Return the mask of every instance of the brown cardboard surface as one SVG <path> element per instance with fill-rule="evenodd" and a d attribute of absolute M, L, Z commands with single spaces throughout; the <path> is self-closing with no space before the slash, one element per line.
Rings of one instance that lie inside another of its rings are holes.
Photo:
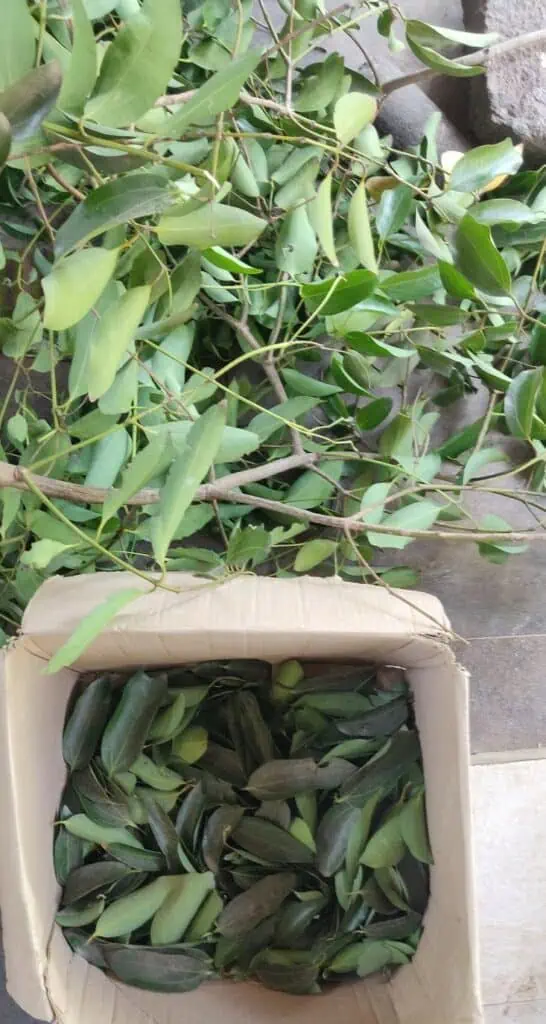
<path fill-rule="evenodd" d="M 5 826 L 0 877 L 9 992 L 30 1014 L 68 1024 L 193 1024 L 222 1017 L 227 1023 L 250 1020 L 262 1024 L 285 1020 L 317 1024 L 336 1019 L 352 1024 L 481 1024 L 470 836 L 467 683 L 445 641 L 446 620 L 440 603 L 424 594 L 411 594 L 412 607 L 379 588 L 319 579 L 275 580 L 244 577 L 219 585 L 176 574 L 166 577 L 171 590 L 146 593 L 117 618 L 80 658 L 79 669 L 169 664 L 216 657 L 260 657 L 275 662 L 291 656 L 316 660 L 369 660 L 405 666 L 413 690 L 425 768 L 430 835 L 435 859 L 424 937 L 414 962 L 396 974 L 390 984 L 341 984 L 320 997 L 296 997 L 268 992 L 253 984 L 215 983 L 183 996 L 167 996 L 137 991 L 115 983 L 71 953 L 53 921 L 58 893 L 51 857 L 52 829 L 65 774 L 61 753 L 61 734 L 66 705 L 76 674 L 70 669 L 48 678 L 42 674 L 44 661 L 69 636 L 79 619 L 114 591 L 135 583 L 123 573 L 50 580 L 39 591 L 26 613 L 21 637 L 5 657 L 1 699 L 2 725 L 0 764 L 5 781 L 0 796 Z"/>

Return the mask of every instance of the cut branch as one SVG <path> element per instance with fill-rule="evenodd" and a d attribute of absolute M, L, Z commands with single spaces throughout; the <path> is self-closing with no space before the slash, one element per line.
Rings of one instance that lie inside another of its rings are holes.
<path fill-rule="evenodd" d="M 474 67 L 486 64 L 493 57 L 499 57 L 518 49 L 546 44 L 546 29 L 540 29 L 511 39 L 507 39 L 483 49 L 467 55 L 456 58 L 458 64 L 468 67 Z M 439 75 L 445 74 L 444 69 L 424 68 L 412 73 L 389 80 L 380 87 L 384 96 L 389 95 L 393 92 L 411 85 L 419 85 Z"/>
<path fill-rule="evenodd" d="M 542 529 L 531 531 L 498 531 L 453 529 L 449 530 L 428 530 L 395 528 L 385 524 L 370 524 L 356 517 L 344 517 L 314 512 L 277 501 L 243 493 L 239 488 L 251 483 L 306 465 L 312 467 L 317 459 L 317 454 L 304 454 L 303 456 L 293 455 L 253 469 L 231 474 L 214 483 L 202 485 L 196 492 L 196 500 L 207 501 L 224 501 L 247 505 L 307 523 L 345 532 L 362 533 L 371 530 L 376 534 L 386 534 L 415 539 L 437 539 L 449 541 L 518 543 L 523 542 L 546 541 L 546 530 Z M 0 462 L 0 489 L 10 487 L 81 503 L 102 504 L 112 492 L 108 490 L 83 486 L 38 475 L 4 462 Z M 154 489 L 145 489 L 126 501 L 125 505 L 144 505 L 158 503 L 161 492 Z"/>

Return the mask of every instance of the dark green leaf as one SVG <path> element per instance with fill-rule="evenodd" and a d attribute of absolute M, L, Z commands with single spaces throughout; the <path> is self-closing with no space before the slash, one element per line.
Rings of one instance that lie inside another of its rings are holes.
<path fill-rule="evenodd" d="M 139 672 L 124 685 L 120 701 L 103 734 L 101 748 L 101 757 L 107 771 L 110 776 L 129 769 L 141 752 L 145 743 L 150 723 L 166 695 L 167 688 L 165 678 L 161 676 L 150 676 L 143 672 Z"/>
<path fill-rule="evenodd" d="M 86 687 L 74 706 L 63 732 L 63 758 L 72 770 L 85 768 L 92 759 L 107 721 L 111 703 L 111 687 L 107 677 L 100 677 Z"/>
<path fill-rule="evenodd" d="M 502 256 L 493 243 L 490 229 L 486 225 L 478 224 L 470 215 L 466 215 L 459 225 L 456 237 L 457 255 L 457 263 L 460 270 L 475 286 L 492 295 L 505 295 L 510 293 L 511 287 L 510 272 Z"/>
<path fill-rule="evenodd" d="M 239 824 L 244 812 L 242 807 L 231 805 L 223 805 L 215 810 L 208 820 L 202 838 L 202 852 L 203 860 L 211 872 L 218 873 L 220 868 L 220 861 L 223 850 L 233 829 Z"/>
<path fill-rule="evenodd" d="M 336 278 L 329 278 L 323 281 L 303 285 L 300 290 L 302 296 L 306 301 L 310 309 L 314 310 L 320 305 L 320 312 L 324 315 L 332 315 L 343 311 L 352 307 L 369 296 L 375 288 L 377 281 L 376 275 L 367 270 L 356 270 Z M 330 297 L 324 302 L 330 292 Z"/>
<path fill-rule="evenodd" d="M 67 880 L 63 893 L 63 904 L 68 905 L 84 899 L 94 893 L 99 892 L 103 894 L 107 891 L 117 882 L 131 873 L 131 868 L 117 861 L 106 860 L 79 867 L 72 871 Z"/>
<path fill-rule="evenodd" d="M 313 860 L 313 855 L 309 848 L 295 839 L 287 832 L 267 820 L 257 818 L 245 817 L 233 832 L 232 837 L 234 843 L 251 854 L 272 865 L 281 864 L 310 864 Z"/>
<path fill-rule="evenodd" d="M 217 921 L 217 927 L 220 933 L 229 938 L 237 938 L 246 934 L 275 912 L 297 885 L 297 875 L 291 871 L 267 876 L 257 882 L 243 893 L 231 900 L 220 915 Z"/>
<path fill-rule="evenodd" d="M 413 190 L 409 185 L 400 185 L 396 188 L 384 191 L 377 209 L 376 218 L 376 226 L 380 238 L 384 241 L 401 229 L 410 215 L 414 205 Z"/>
<path fill-rule="evenodd" d="M 152 991 L 170 993 L 191 991 L 213 976 L 209 959 L 198 955 L 200 951 L 187 949 L 183 951 L 170 953 L 165 951 L 158 951 L 143 947 L 127 947 L 116 945 L 107 945 L 104 949 L 104 957 L 109 970 L 121 981 L 132 986 Z"/>
<path fill-rule="evenodd" d="M 360 811 L 358 807 L 351 806 L 347 803 L 336 803 L 324 814 L 317 829 L 316 842 L 317 851 L 316 858 L 318 871 L 325 877 L 330 877 L 336 873 L 342 865 L 346 855 L 348 841 L 354 827 L 360 819 Z"/>
<path fill-rule="evenodd" d="M 23 78 L 19 79 L 0 95 L 0 110 L 8 120 L 11 126 L 12 136 L 15 141 L 20 141 L 35 134 L 49 111 L 55 104 L 61 85 L 62 78 L 61 69 L 57 61 L 51 61 L 27 73 Z"/>
<path fill-rule="evenodd" d="M 402 837 L 411 854 L 422 863 L 429 864 L 433 862 L 429 841 L 427 828 L 424 793 L 420 792 L 410 798 L 403 808 L 400 815 L 400 828 Z"/>
<path fill-rule="evenodd" d="M 356 806 L 362 807 L 377 789 L 392 788 L 408 769 L 420 757 L 420 747 L 417 733 L 413 731 L 401 731 L 387 743 L 383 753 L 377 756 L 370 764 L 366 764 L 355 772 L 341 787 L 340 795 Z"/>
<path fill-rule="evenodd" d="M 533 419 L 535 412 L 537 398 L 543 383 L 543 370 L 525 370 L 513 378 L 506 392 L 504 400 L 504 415 L 509 431 L 514 437 L 530 439 L 532 435 Z"/>

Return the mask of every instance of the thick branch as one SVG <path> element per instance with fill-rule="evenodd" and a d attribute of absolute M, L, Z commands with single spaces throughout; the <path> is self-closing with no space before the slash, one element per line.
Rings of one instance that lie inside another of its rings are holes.
<path fill-rule="evenodd" d="M 458 541 L 515 543 L 537 541 L 546 541 L 546 530 L 525 531 L 521 532 L 464 530 L 456 528 L 449 530 L 428 530 L 393 528 L 386 524 L 369 524 L 358 518 L 329 515 L 301 509 L 285 503 L 247 494 L 237 488 L 304 465 L 312 466 L 318 457 L 314 453 L 302 456 L 293 455 L 247 471 L 231 474 L 212 484 L 205 484 L 198 488 L 195 499 L 206 501 L 220 500 L 246 505 L 290 517 L 299 521 L 341 531 L 360 533 L 370 530 L 377 534 L 387 534 L 415 539 L 419 538 Z M 34 490 L 50 497 L 66 499 L 81 503 L 102 504 L 112 491 L 87 487 L 34 474 L 4 462 L 0 462 L 0 488 L 11 487 L 22 490 Z M 158 503 L 159 491 L 147 488 L 126 501 L 126 505 L 144 505 Z"/>
<path fill-rule="evenodd" d="M 42 493 L 50 497 L 86 504 L 103 504 L 112 493 L 110 489 L 90 487 L 35 474 L 25 470 L 25 476 L 18 467 L 5 462 L 0 462 L 0 488 L 11 487 L 20 490 L 30 490 L 25 477 L 29 478 Z M 216 500 L 225 492 L 300 468 L 312 466 L 319 457 L 313 453 L 302 453 L 273 461 L 260 466 L 227 475 L 214 483 L 200 486 L 196 494 L 196 500 Z M 160 497 L 160 491 L 156 489 L 144 489 L 126 500 L 125 505 L 141 506 L 158 503 Z"/>
<path fill-rule="evenodd" d="M 546 44 L 546 29 L 540 29 L 514 38 L 505 40 L 465 56 L 456 58 L 458 64 L 468 67 L 475 67 L 486 63 L 493 57 L 502 56 L 517 49 Z M 411 85 L 420 84 L 446 72 L 441 69 L 423 68 L 410 74 L 391 79 L 381 86 L 383 95 L 388 95 L 393 92 Z"/>

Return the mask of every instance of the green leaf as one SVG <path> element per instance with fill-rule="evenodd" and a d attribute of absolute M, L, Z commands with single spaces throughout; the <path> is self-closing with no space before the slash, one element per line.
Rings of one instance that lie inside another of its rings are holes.
<path fill-rule="evenodd" d="M 167 180 L 158 173 L 137 172 L 124 175 L 90 192 L 83 203 L 79 204 L 57 233 L 56 240 L 56 255 L 61 256 L 82 243 L 116 226 L 141 217 L 159 214 L 173 204 L 175 200 L 169 190 Z"/>
<path fill-rule="evenodd" d="M 18 80 L 33 67 L 35 52 L 34 22 L 27 5 L 26 0 L 10 0 L 3 11 L 2 24 L 2 30 L 0 34 L 0 90 L 4 90 Z"/>
<path fill-rule="evenodd" d="M 68 545 L 52 540 L 39 540 L 34 542 L 28 550 L 24 551 L 20 558 L 20 564 L 29 566 L 35 569 L 45 570 L 52 561 L 58 556 L 66 553 L 78 545 L 78 538 L 75 537 L 75 544 Z"/>
<path fill-rule="evenodd" d="M 222 435 L 220 445 L 214 459 L 214 464 L 235 462 L 241 459 L 259 446 L 260 440 L 257 434 L 250 430 L 235 427 L 225 426 Z M 189 421 L 174 421 L 174 422 L 162 425 L 150 431 L 150 435 L 155 434 L 167 434 L 176 452 L 181 453 L 187 448 L 189 433 L 193 424 Z"/>
<path fill-rule="evenodd" d="M 316 538 L 305 543 L 299 550 L 294 563 L 294 567 L 295 571 L 304 573 L 315 567 L 334 554 L 337 548 L 337 541 L 333 540 Z"/>
<path fill-rule="evenodd" d="M 56 652 L 49 661 L 45 670 L 46 674 L 53 674 L 68 666 L 72 665 L 120 611 L 143 594 L 142 589 L 126 588 L 113 594 L 84 617 L 70 637 Z"/>
<path fill-rule="evenodd" d="M 376 227 L 380 238 L 384 241 L 401 229 L 408 218 L 414 205 L 413 190 L 409 185 L 400 185 L 394 189 L 388 189 L 382 194 L 376 214 Z"/>
<path fill-rule="evenodd" d="M 315 234 L 308 218 L 306 208 L 302 205 L 290 211 L 284 219 L 278 235 L 276 247 L 276 259 L 278 268 L 294 277 L 311 273 L 317 252 L 317 244 Z"/>
<path fill-rule="evenodd" d="M 45 328 L 58 331 L 67 329 L 81 320 L 96 303 L 114 272 L 118 254 L 118 249 L 88 248 L 72 254 L 55 265 L 51 273 L 42 278 L 42 286 L 45 297 L 43 324 Z"/>
<path fill-rule="evenodd" d="M 306 70 L 306 75 L 301 89 L 294 103 L 295 110 L 303 113 L 325 109 L 337 96 L 342 85 L 345 68 L 343 59 L 336 53 L 331 53 L 323 62 L 311 65 Z"/>
<path fill-rule="evenodd" d="M 192 212 L 175 216 L 164 216 L 160 219 L 157 229 L 158 238 L 164 245 L 188 245 L 202 250 L 214 246 L 245 246 L 255 241 L 267 226 L 267 222 L 241 209 L 214 202 Z"/>
<path fill-rule="evenodd" d="M 382 340 L 378 340 L 365 333 L 357 332 L 350 332 L 344 336 L 345 343 L 364 356 L 383 357 L 408 358 L 415 354 L 413 349 L 404 349 L 393 346 Z"/>
<path fill-rule="evenodd" d="M 405 24 L 407 43 L 413 53 L 422 63 L 436 71 L 457 77 L 471 77 L 484 73 L 484 68 L 480 66 L 469 66 L 442 56 L 431 46 L 438 46 L 437 33 L 424 23 L 416 20 L 408 20 Z M 422 42 L 426 39 L 427 43 Z"/>
<path fill-rule="evenodd" d="M 391 411 L 392 407 L 392 399 L 386 397 L 382 397 L 374 400 L 359 408 L 356 413 L 355 418 L 358 428 L 363 431 L 375 429 L 378 426 L 385 420 Z"/>
<path fill-rule="evenodd" d="M 210 960 L 198 949 L 186 949 L 183 953 L 177 950 L 173 953 L 161 952 L 140 946 L 126 946 L 119 944 L 108 944 L 105 950 L 105 957 L 109 971 L 119 980 L 130 986 L 162 993 L 176 993 L 192 991 L 213 975 Z"/>
<path fill-rule="evenodd" d="M 338 140 L 341 146 L 347 145 L 369 124 L 374 121 L 377 113 L 377 101 L 364 93 L 350 92 L 341 97 L 335 105 L 333 116 L 334 126 Z"/>
<path fill-rule="evenodd" d="M 368 270 L 355 270 L 336 278 L 328 278 L 324 280 L 303 285 L 300 290 L 301 296 L 307 301 L 307 305 L 313 310 L 321 305 L 320 313 L 326 317 L 351 308 L 367 298 L 373 291 L 377 283 L 377 276 Z M 329 293 L 331 293 L 326 302 L 322 304 Z"/>
<path fill-rule="evenodd" d="M 14 140 L 22 140 L 35 134 L 48 112 L 55 103 L 61 86 L 61 69 L 58 61 L 52 61 L 29 72 L 0 95 L 0 109 L 10 123 Z"/>
<path fill-rule="evenodd" d="M 381 280 L 380 288 L 389 298 L 397 302 L 417 301 L 436 292 L 441 286 L 441 279 L 437 265 L 430 265 L 417 270 L 411 270 L 393 274 Z"/>
<path fill-rule="evenodd" d="M 0 172 L 8 159 L 11 147 L 12 137 L 10 122 L 0 110 Z"/>
<path fill-rule="evenodd" d="M 513 174 L 520 168 L 523 160 L 522 153 L 513 143 L 511 139 L 506 139 L 500 143 L 492 145 L 486 145 L 472 149 L 457 162 L 449 178 L 449 189 L 461 192 L 474 192 L 482 189 L 500 175 Z"/>
<path fill-rule="evenodd" d="M 238 525 L 231 535 L 226 554 L 226 560 L 229 565 L 243 568 L 248 565 L 255 566 L 264 560 L 271 546 L 269 534 L 263 526 L 250 526 L 242 528 Z"/>
<path fill-rule="evenodd" d="M 507 426 L 512 436 L 530 440 L 532 436 L 533 419 L 535 412 L 537 398 L 542 385 L 544 373 L 542 369 L 526 370 L 518 374 L 511 382 L 505 395 L 504 402 L 504 414 Z"/>
<path fill-rule="evenodd" d="M 432 46 L 439 50 L 446 49 L 461 45 L 479 49 L 488 47 L 499 39 L 499 33 L 495 32 L 487 33 L 475 33 L 451 29 L 441 26 L 437 26 L 417 20 L 408 20 L 405 28 L 410 31 L 413 39 L 425 46 Z"/>
<path fill-rule="evenodd" d="M 381 525 L 407 530 L 428 530 L 436 521 L 443 508 L 429 500 L 425 499 L 406 506 L 389 515 L 381 520 Z M 369 543 L 375 546 L 387 548 L 403 549 L 410 543 L 412 538 L 408 537 L 379 533 L 369 532 L 368 537 Z"/>
<path fill-rule="evenodd" d="M 439 260 L 438 265 L 442 284 L 448 294 L 457 299 L 468 299 L 473 300 L 477 297 L 474 288 L 465 276 L 458 270 L 449 263 Z"/>
<path fill-rule="evenodd" d="M 333 219 L 331 198 L 332 174 L 328 173 L 317 190 L 316 198 L 308 206 L 308 213 L 309 219 L 318 239 L 320 246 L 326 257 L 334 267 L 339 265 L 335 247 L 333 228 Z"/>
<path fill-rule="evenodd" d="M 210 124 L 217 115 L 236 105 L 242 88 L 252 72 L 254 71 L 261 59 L 261 53 L 252 51 L 232 62 L 225 68 L 217 72 L 203 85 L 197 90 L 196 94 L 184 103 L 180 110 L 175 113 L 169 122 L 169 134 L 175 137 L 180 136 L 189 126 Z"/>
<path fill-rule="evenodd" d="M 363 181 L 356 188 L 350 201 L 348 215 L 348 232 L 351 245 L 357 255 L 360 264 L 365 267 L 374 274 L 378 274 L 378 269 L 373 239 L 370 225 L 365 185 Z"/>
<path fill-rule="evenodd" d="M 446 242 L 439 236 L 433 233 L 420 215 L 416 210 L 415 221 L 416 233 L 419 241 L 424 250 L 439 260 L 444 261 L 449 265 L 452 259 L 451 252 Z"/>
<path fill-rule="evenodd" d="M 296 392 L 300 395 L 321 398 L 330 396 L 339 393 L 341 389 L 337 386 L 323 381 L 314 377 L 307 376 L 300 372 L 291 368 L 287 368 L 281 371 L 281 375 L 289 389 Z"/>
<path fill-rule="evenodd" d="M 155 558 L 159 564 L 163 565 L 172 538 L 183 518 L 185 512 L 192 502 L 198 487 L 210 470 L 221 441 L 226 418 L 225 407 L 219 404 L 211 407 L 193 424 L 188 435 L 186 449 L 174 462 L 161 493 L 159 512 L 153 523 L 153 546 Z"/>
<path fill-rule="evenodd" d="M 192 764 L 200 760 L 207 750 L 208 742 L 208 735 L 206 730 L 200 726 L 191 726 L 184 731 L 181 735 L 177 736 L 173 743 L 173 754 L 188 764 Z"/>
<path fill-rule="evenodd" d="M 102 521 L 105 522 L 117 512 L 120 507 L 127 503 L 128 499 L 144 488 L 149 481 L 158 476 L 165 470 L 172 460 L 173 453 L 163 436 L 155 438 L 145 447 L 140 450 L 124 472 L 120 487 L 109 495 L 103 506 Z"/>
<path fill-rule="evenodd" d="M 155 101 L 166 89 L 179 60 L 182 37 L 181 10 L 179 0 L 144 0 L 141 9 L 122 26 L 106 50 L 95 91 L 86 108 L 86 115 L 101 124 L 114 127 L 132 124 L 148 111 Z"/>
<path fill-rule="evenodd" d="M 97 52 L 93 30 L 82 0 L 71 0 L 73 31 L 73 43 L 70 61 L 68 68 L 64 73 L 58 104 L 60 110 L 73 114 L 80 115 L 83 111 L 85 104 L 95 85 L 97 74 Z"/>
<path fill-rule="evenodd" d="M 468 213 L 477 221 L 491 226 L 502 225 L 509 227 L 524 224 L 534 224 L 543 223 L 546 219 L 546 212 L 542 211 L 535 212 L 522 202 L 507 198 L 505 199 L 494 199 L 475 204 L 469 208 Z"/>
<path fill-rule="evenodd" d="M 309 469 L 301 475 L 289 489 L 286 495 L 286 503 L 302 509 L 310 509 L 322 504 L 330 499 L 336 490 L 335 483 L 331 483 Z M 344 468 L 343 462 L 326 460 L 318 464 L 318 468 L 323 470 L 334 481 L 339 482 Z"/>
<path fill-rule="evenodd" d="M 99 441 L 94 445 L 92 461 L 84 481 L 86 486 L 108 488 L 112 487 L 127 457 L 130 443 L 128 433 L 123 429 L 113 431 Z"/>
<path fill-rule="evenodd" d="M 210 263 L 219 268 L 230 272 L 234 274 L 253 275 L 258 275 L 264 273 L 261 269 L 250 266 L 232 254 L 224 250 L 220 247 L 216 246 L 204 251 L 203 255 Z"/>
<path fill-rule="evenodd" d="M 262 444 L 283 427 L 282 419 L 293 422 L 317 406 L 318 402 L 316 398 L 303 396 L 298 396 L 287 400 L 274 406 L 270 410 L 260 413 L 249 422 L 249 430 L 258 436 Z"/>
<path fill-rule="evenodd" d="M 111 306 L 106 311 L 92 337 L 87 367 L 88 377 L 88 390 L 91 401 L 97 401 L 112 385 L 117 371 L 124 356 L 129 350 L 149 302 L 151 290 L 149 286 L 141 286 L 128 290 Z"/>
<path fill-rule="evenodd" d="M 490 230 L 486 225 L 478 224 L 470 215 L 466 215 L 460 223 L 456 234 L 457 264 L 462 273 L 477 287 L 489 294 L 502 296 L 511 293 L 511 279 L 509 270 L 502 256 L 494 244 Z"/>
<path fill-rule="evenodd" d="M 415 317 L 417 321 L 430 326 L 441 327 L 454 325 L 465 322 L 468 318 L 469 314 L 467 310 L 452 306 L 435 303 L 408 303 L 407 307 Z"/>

